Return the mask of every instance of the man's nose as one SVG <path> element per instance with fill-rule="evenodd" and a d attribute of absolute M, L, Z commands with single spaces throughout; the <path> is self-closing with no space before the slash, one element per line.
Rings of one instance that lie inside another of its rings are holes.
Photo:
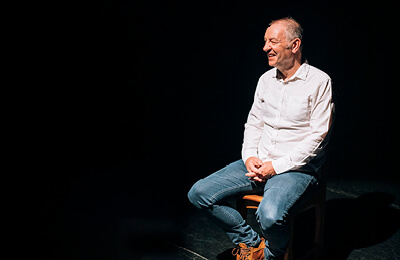
<path fill-rule="evenodd" d="M 265 42 L 265 44 L 263 48 L 263 51 L 268 52 L 270 50 L 271 50 L 270 44 L 267 42 Z"/>

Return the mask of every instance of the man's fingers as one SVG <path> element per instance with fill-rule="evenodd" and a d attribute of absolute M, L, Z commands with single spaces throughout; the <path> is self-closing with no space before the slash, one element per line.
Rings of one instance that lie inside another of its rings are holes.
<path fill-rule="evenodd" d="M 249 172 L 244 175 L 251 178 L 258 176 L 257 175 L 257 174 L 253 172 Z"/>
<path fill-rule="evenodd" d="M 250 180 L 260 182 L 264 182 L 264 181 L 258 174 L 253 172 L 248 172 L 250 173 L 246 173 L 245 176 L 249 177 Z"/>
<path fill-rule="evenodd" d="M 266 168 L 269 166 L 265 164 L 264 164 L 258 169 L 261 174 L 263 172 L 266 171 Z"/>
<path fill-rule="evenodd" d="M 254 161 L 257 166 L 262 166 L 263 164 L 262 160 L 258 158 L 254 158 L 256 159 Z"/>
<path fill-rule="evenodd" d="M 258 177 L 254 177 L 253 180 L 260 182 L 264 182 L 264 180 L 260 178 L 257 176 Z"/>
<path fill-rule="evenodd" d="M 255 177 L 250 177 L 249 180 L 254 181 L 260 182 L 264 182 L 265 181 L 261 178 L 257 176 Z"/>
<path fill-rule="evenodd" d="M 249 172 L 259 173 L 259 169 L 258 169 L 253 165 L 251 165 L 249 166 L 250 170 Z"/>

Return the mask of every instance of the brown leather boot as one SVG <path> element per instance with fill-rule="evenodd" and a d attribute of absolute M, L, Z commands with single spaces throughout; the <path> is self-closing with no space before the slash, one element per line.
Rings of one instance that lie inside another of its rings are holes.
<path fill-rule="evenodd" d="M 237 247 L 233 249 L 232 253 L 235 257 L 236 255 L 236 260 L 263 260 L 265 259 L 264 255 L 265 241 L 263 237 L 258 247 L 254 248 L 255 247 L 247 247 L 244 243 L 240 243 Z"/>
<path fill-rule="evenodd" d="M 253 260 L 265 260 L 264 251 L 265 246 L 265 242 L 264 238 L 261 238 L 261 241 L 258 247 L 254 248 L 253 249 Z"/>

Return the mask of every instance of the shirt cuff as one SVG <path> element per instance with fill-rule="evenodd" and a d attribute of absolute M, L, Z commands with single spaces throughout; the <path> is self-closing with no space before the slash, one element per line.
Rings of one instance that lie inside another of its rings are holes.
<path fill-rule="evenodd" d="M 294 168 L 295 166 L 292 162 L 284 157 L 282 157 L 276 160 L 272 160 L 272 165 L 276 173 L 279 174 L 283 173 L 290 170 Z"/>
<path fill-rule="evenodd" d="M 254 150 L 250 150 L 242 153 L 242 159 L 244 163 L 245 163 L 248 158 L 253 157 L 257 157 L 258 159 L 258 154 L 256 149 Z"/>

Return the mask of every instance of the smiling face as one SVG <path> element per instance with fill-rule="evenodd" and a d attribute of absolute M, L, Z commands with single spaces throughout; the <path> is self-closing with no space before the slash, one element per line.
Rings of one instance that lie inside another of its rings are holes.
<path fill-rule="evenodd" d="M 265 44 L 263 50 L 267 53 L 268 57 L 268 61 L 269 65 L 275 67 L 281 71 L 293 65 L 295 57 L 296 51 L 297 53 L 298 48 L 294 48 L 292 41 L 288 42 L 286 35 L 286 25 L 283 23 L 275 23 L 268 27 L 264 36 Z"/>

